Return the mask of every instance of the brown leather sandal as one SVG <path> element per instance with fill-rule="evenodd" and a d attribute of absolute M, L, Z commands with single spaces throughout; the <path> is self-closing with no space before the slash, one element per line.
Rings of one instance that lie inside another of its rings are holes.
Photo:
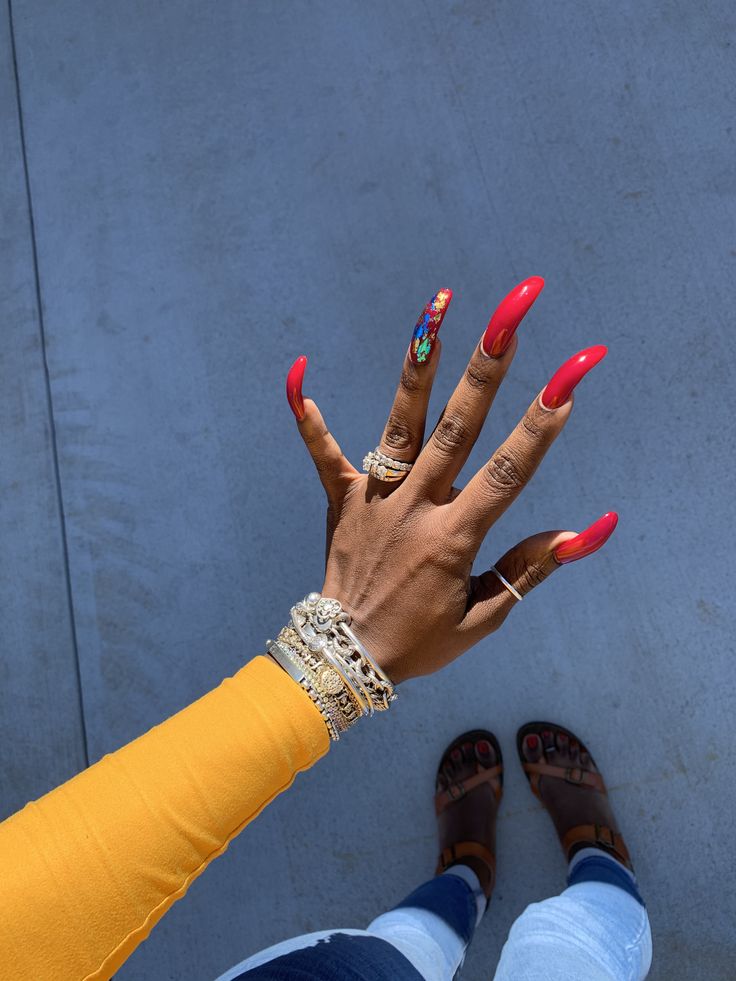
<path fill-rule="evenodd" d="M 470 742 L 474 744 L 483 740 L 489 742 L 495 751 L 498 763 L 491 767 L 485 767 L 476 759 L 476 773 L 462 781 L 451 783 L 447 789 L 436 793 L 434 799 L 436 816 L 440 814 L 449 806 L 466 796 L 470 791 L 484 782 L 491 782 L 497 778 L 500 786 L 493 788 L 496 799 L 500 801 L 503 791 L 503 762 L 500 746 L 494 734 L 489 731 L 479 729 L 470 731 L 456 737 L 443 753 L 437 771 L 437 777 L 442 770 L 443 765 L 455 748 L 461 748 L 464 743 Z M 469 856 L 478 858 L 490 869 L 491 891 L 495 883 L 496 865 L 495 856 L 485 844 L 475 841 L 460 841 L 446 847 L 441 852 L 435 874 L 441 874 L 451 865 Z"/>
<path fill-rule="evenodd" d="M 561 725 L 547 722 L 529 722 L 517 731 L 517 750 L 521 764 L 534 795 L 544 804 L 539 788 L 539 781 L 542 776 L 561 779 L 568 783 L 607 795 L 607 789 L 600 773 L 585 770 L 581 767 L 565 767 L 541 761 L 533 763 L 524 758 L 523 741 L 527 735 L 534 734 L 541 738 L 542 731 L 566 734 L 569 740 L 578 742 L 581 752 L 587 753 L 592 763 L 596 765 L 592 755 L 579 737 Z M 621 834 L 607 826 L 598 824 L 572 826 L 560 840 L 567 859 L 573 845 L 581 844 L 602 848 L 633 871 L 631 857 Z"/>

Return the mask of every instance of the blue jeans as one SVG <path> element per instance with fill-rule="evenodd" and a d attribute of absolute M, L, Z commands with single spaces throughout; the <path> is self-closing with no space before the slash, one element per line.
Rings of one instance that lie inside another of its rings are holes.
<path fill-rule="evenodd" d="M 467 866 L 458 865 L 420 886 L 396 907 L 378 917 L 365 929 L 325 930 L 284 941 L 250 957 L 219 977 L 218 981 L 372 981 L 451 981 L 460 969 L 475 928 L 485 911 L 486 901 L 475 873 Z M 592 848 L 579 851 L 570 862 L 567 889 L 560 895 L 529 906 L 513 924 L 495 973 L 495 981 L 642 981 L 650 970 L 652 947 L 648 916 L 633 876 L 626 868 L 602 851 Z"/>

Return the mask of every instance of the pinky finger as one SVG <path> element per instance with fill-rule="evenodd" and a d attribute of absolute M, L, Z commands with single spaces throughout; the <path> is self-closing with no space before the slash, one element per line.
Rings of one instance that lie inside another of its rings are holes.
<path fill-rule="evenodd" d="M 592 554 L 603 546 L 615 529 L 618 519 L 616 512 L 607 512 L 580 534 L 556 531 L 543 532 L 525 539 L 507 552 L 495 565 L 496 572 L 489 570 L 471 580 L 472 587 L 468 608 L 460 628 L 473 644 L 500 626 L 514 606 L 529 592 L 562 565 Z M 509 585 L 503 583 L 499 574 Z"/>
<path fill-rule="evenodd" d="M 314 400 L 303 398 L 302 388 L 307 359 L 303 354 L 293 364 L 287 376 L 286 387 L 287 399 L 297 421 L 298 428 L 317 470 L 330 502 L 335 503 L 340 501 L 350 483 L 360 475 L 344 455 L 339 445 L 328 429 Z"/>

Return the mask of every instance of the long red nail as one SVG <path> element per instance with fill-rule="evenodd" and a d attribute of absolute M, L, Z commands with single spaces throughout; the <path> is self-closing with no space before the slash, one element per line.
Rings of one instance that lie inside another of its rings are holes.
<path fill-rule="evenodd" d="M 410 345 L 410 358 L 413 363 L 420 364 L 428 362 L 434 346 L 434 342 L 452 298 L 452 290 L 446 288 L 438 291 L 427 304 L 419 317 L 414 329 Z"/>
<path fill-rule="evenodd" d="M 526 279 L 511 290 L 501 302 L 490 319 L 482 340 L 482 351 L 493 358 L 499 358 L 507 349 L 519 324 L 529 310 L 544 286 L 544 278 L 537 276 L 533 276 Z"/>
<path fill-rule="evenodd" d="M 607 512 L 584 531 L 575 537 L 564 542 L 556 547 L 553 553 L 558 562 L 564 564 L 580 559 L 596 551 L 603 546 L 611 535 L 617 524 L 618 516 L 616 512 Z"/>
<path fill-rule="evenodd" d="M 294 363 L 288 373 L 286 383 L 286 391 L 288 402 L 298 422 L 302 421 L 305 415 L 305 412 L 302 393 L 302 387 L 304 375 L 307 364 L 307 356 L 301 355 Z"/>
<path fill-rule="evenodd" d="M 572 391 L 588 371 L 598 363 L 607 353 L 607 347 L 603 345 L 594 345 L 579 352 L 566 361 L 554 374 L 543 391 L 541 398 L 542 403 L 545 408 L 554 409 L 565 403 L 569 398 Z"/>

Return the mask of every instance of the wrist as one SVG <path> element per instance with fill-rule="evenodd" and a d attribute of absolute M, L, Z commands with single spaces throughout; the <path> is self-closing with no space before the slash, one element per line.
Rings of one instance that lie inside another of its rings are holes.
<path fill-rule="evenodd" d="M 268 641 L 268 654 L 304 688 L 320 710 L 333 740 L 363 716 L 387 709 L 396 696 L 392 682 L 365 647 L 353 630 L 350 614 L 334 596 L 311 593 L 292 607 L 288 624 L 281 629 L 275 641 Z"/>

